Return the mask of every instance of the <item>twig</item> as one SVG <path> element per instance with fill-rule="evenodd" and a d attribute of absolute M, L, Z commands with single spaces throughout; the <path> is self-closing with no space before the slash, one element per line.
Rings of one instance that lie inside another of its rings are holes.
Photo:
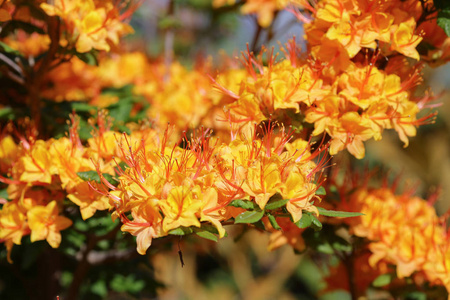
<path fill-rule="evenodd" d="M 262 31 L 262 28 L 257 21 L 256 17 L 255 19 L 255 23 L 257 27 L 251 46 L 251 50 L 254 54 L 257 50 L 257 44 Z"/>
<path fill-rule="evenodd" d="M 2 53 L 0 53 L 0 60 L 7 64 L 10 67 L 14 70 L 20 75 L 23 77 L 23 70 L 19 67 L 20 66 L 11 59 Z"/>
<path fill-rule="evenodd" d="M 343 261 L 347 270 L 348 277 L 349 289 L 351 297 L 352 300 L 356 300 L 358 297 L 355 283 L 354 272 L 354 260 L 353 253 L 349 254 L 351 255 L 346 255 Z"/>
<path fill-rule="evenodd" d="M 96 236 L 92 234 L 87 234 L 87 243 L 85 247 L 75 256 L 79 262 L 75 270 L 72 282 L 69 287 L 67 297 L 65 300 L 74 300 L 78 298 L 78 294 L 81 285 L 87 273 L 92 265 L 96 265 L 104 263 L 108 261 L 114 261 L 114 259 L 122 258 L 129 258 L 130 253 L 118 253 L 113 254 L 110 252 L 100 256 L 97 252 L 92 252 L 95 247 L 99 241 L 104 240 L 112 239 L 116 236 L 118 231 L 120 228 L 120 222 L 114 229 L 107 233 L 101 236 Z"/>

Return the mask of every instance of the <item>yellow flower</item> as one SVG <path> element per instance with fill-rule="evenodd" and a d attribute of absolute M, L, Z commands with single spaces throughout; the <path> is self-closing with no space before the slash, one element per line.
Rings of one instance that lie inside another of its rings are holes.
<path fill-rule="evenodd" d="M 132 32 L 132 28 L 129 25 L 122 23 L 122 18 L 128 17 L 138 7 L 135 5 L 130 5 L 127 11 L 121 16 L 118 8 L 111 3 L 104 1 L 85 0 L 83 1 L 72 1 L 58 0 L 51 4 L 43 3 L 39 6 L 50 16 L 59 16 L 65 23 L 67 31 L 69 35 L 69 40 L 76 40 L 76 50 L 82 53 L 87 52 L 93 49 L 110 51 L 110 43 L 114 45 L 118 45 L 120 36 Z"/>
<path fill-rule="evenodd" d="M 395 50 L 404 55 L 415 59 L 420 61 L 420 56 L 416 49 L 417 45 L 422 41 L 423 37 L 413 34 L 416 27 L 415 19 L 411 18 L 409 20 L 400 24 L 395 32 L 394 32 L 392 41 L 391 50 Z"/>
<path fill-rule="evenodd" d="M 201 193 L 199 186 L 196 186 L 192 189 L 186 186 L 177 186 L 171 189 L 166 200 L 162 200 L 158 203 L 160 208 L 164 215 L 163 228 L 166 232 L 181 226 L 188 227 L 193 226 L 200 227 L 200 223 L 196 215 L 198 214 L 201 207 L 201 202 L 198 200 Z"/>
<path fill-rule="evenodd" d="M 78 177 L 77 172 L 92 170 L 92 164 L 88 159 L 84 157 L 85 152 L 85 148 L 79 147 L 68 138 L 63 137 L 57 140 L 52 140 L 51 144 L 49 148 L 49 153 L 52 158 L 52 165 L 54 165 L 57 170 L 61 183 L 61 187 L 64 189 L 69 190 L 83 181 Z"/>
<path fill-rule="evenodd" d="M 16 161 L 17 158 L 20 153 L 19 148 L 15 143 L 12 137 L 8 135 L 6 136 L 1 137 L 0 142 L 0 173 L 7 173 L 11 167 L 12 166 L 12 162 Z"/>
<path fill-rule="evenodd" d="M 72 221 L 65 217 L 59 215 L 58 210 L 57 201 L 52 201 L 46 205 L 48 206 L 36 206 L 31 209 L 27 212 L 28 224 L 31 230 L 31 242 L 42 240 L 46 239 L 50 246 L 54 248 L 58 248 L 61 241 L 61 236 L 60 231 L 65 229 L 72 225 Z"/>
<path fill-rule="evenodd" d="M 137 246 L 137 250 L 139 254 L 144 255 L 149 247 L 151 246 L 152 240 L 154 238 L 160 237 L 164 235 L 162 229 L 162 217 L 159 212 L 159 211 L 150 205 L 141 205 L 134 208 L 131 212 L 133 219 L 132 221 L 127 220 L 123 226 L 122 224 L 121 231 L 128 232 L 136 237 Z"/>
<path fill-rule="evenodd" d="M 277 164 L 273 162 L 269 162 L 265 163 L 260 161 L 257 161 L 247 169 L 247 180 L 243 183 L 242 189 L 251 196 L 255 197 L 255 201 L 262 210 L 268 201 L 274 194 L 278 192 L 279 188 L 281 185 L 281 177 L 280 172 Z"/>
<path fill-rule="evenodd" d="M 242 6 L 241 11 L 242 14 L 249 14 L 256 13 L 257 15 L 258 24 L 263 27 L 268 27 L 272 23 L 275 12 L 282 9 L 286 7 L 289 1 L 273 0 L 246 0 L 244 5 Z"/>
<path fill-rule="evenodd" d="M 88 182 L 81 182 L 67 191 L 70 193 L 66 196 L 74 203 L 79 206 L 83 221 L 93 216 L 97 210 L 105 210 L 111 208 L 108 197 L 102 195 L 94 190 L 90 187 Z M 98 184 L 94 182 L 89 183 L 96 188 L 100 188 Z"/>
<path fill-rule="evenodd" d="M 20 181 L 27 182 L 35 182 L 48 183 L 48 184 L 52 182 L 52 175 L 58 173 L 53 163 L 53 160 L 47 148 L 46 142 L 42 140 L 38 140 L 31 147 L 26 154 L 19 159 L 17 164 L 13 168 L 13 174 L 18 177 Z"/>
<path fill-rule="evenodd" d="M 431 284 L 443 285 L 450 291 L 449 272 L 450 260 L 446 225 L 441 223 L 433 207 L 426 201 L 417 197 L 412 197 L 408 194 L 402 195 L 395 195 L 391 190 L 386 188 L 371 190 L 364 188 L 360 188 L 350 195 L 349 201 L 342 201 L 344 207 L 338 209 L 361 211 L 364 215 L 359 217 L 346 219 L 345 222 L 351 225 L 351 232 L 357 236 L 367 238 L 370 242 L 368 247 L 371 252 L 369 263 L 372 268 L 377 269 L 380 264 L 388 263 L 396 266 L 396 271 L 399 278 L 409 277 L 414 273 L 422 274 Z"/>
<path fill-rule="evenodd" d="M 318 216 L 318 211 L 316 207 L 312 205 L 310 201 L 314 198 L 315 194 L 316 185 L 307 181 L 304 175 L 295 172 L 291 172 L 288 176 L 281 193 L 284 199 L 289 199 L 289 201 L 286 205 L 287 209 L 291 215 L 294 223 L 301 219 L 303 210 L 313 212 Z"/>
<path fill-rule="evenodd" d="M 371 128 L 370 123 L 367 119 L 362 117 L 356 112 L 347 112 L 335 123 L 331 127 L 330 134 L 333 138 L 330 147 L 330 154 L 334 155 L 345 148 L 353 155 L 357 158 L 360 159 L 364 158 L 365 154 L 365 148 L 363 142 L 373 137 L 373 131 Z"/>
<path fill-rule="evenodd" d="M 217 190 L 213 188 L 208 188 L 203 194 L 201 216 L 201 221 L 208 221 L 214 225 L 217 229 L 219 233 L 220 238 L 224 237 L 226 232 L 221 223 L 221 221 L 225 219 L 224 217 L 225 209 L 225 205 L 219 205 L 218 196 Z"/>
<path fill-rule="evenodd" d="M 0 240 L 11 240 L 15 244 L 20 245 L 22 237 L 26 232 L 27 228 L 26 223 L 26 217 L 21 210 L 17 204 L 13 202 L 5 203 L 0 211 Z"/>

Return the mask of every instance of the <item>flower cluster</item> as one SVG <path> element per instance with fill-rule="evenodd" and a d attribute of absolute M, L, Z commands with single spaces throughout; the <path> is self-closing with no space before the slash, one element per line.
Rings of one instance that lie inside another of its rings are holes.
<path fill-rule="evenodd" d="M 121 88 L 127 85 L 133 85 L 132 93 L 137 96 L 143 96 L 150 105 L 147 115 L 157 124 L 162 127 L 169 123 L 182 130 L 188 127 L 195 128 L 201 124 L 208 127 L 217 126 L 217 116 L 215 115 L 221 106 L 220 99 L 213 91 L 210 78 L 206 74 L 211 72 L 207 66 L 189 71 L 178 62 L 174 62 L 168 66 L 160 62 L 150 62 L 143 53 L 135 52 L 109 57 L 100 57 L 98 66 L 89 65 L 75 57 L 68 62 L 57 67 L 47 74 L 42 95 L 46 98 L 56 101 L 84 101 L 91 105 L 104 108 L 119 101 L 118 96 L 101 94 L 104 88 Z M 183 110 L 178 109 L 183 106 Z"/>
<path fill-rule="evenodd" d="M 309 19 L 298 11 L 294 11 L 305 24 L 305 31 L 309 57 L 304 59 L 294 41 L 290 42 L 284 51 L 287 57 L 277 62 L 272 52 L 267 55 L 267 64 L 263 64 L 261 58 L 256 58 L 249 50 L 243 57 L 244 70 L 232 70 L 218 74 L 216 87 L 230 100 L 229 108 L 232 115 L 242 123 L 260 122 L 274 115 L 283 115 L 287 109 L 305 115 L 304 121 L 314 124 L 312 135 L 328 134 L 331 138 L 330 154 L 334 155 L 345 148 L 357 158 L 363 158 L 365 154 L 363 142 L 371 139 L 380 140 L 385 129 L 395 129 L 406 146 L 409 142 L 408 137 L 415 136 L 417 126 L 433 121 L 434 113 L 418 118 L 418 112 L 432 105 L 426 104 L 434 98 L 428 95 L 416 97 L 414 88 L 422 82 L 420 64 L 414 65 L 406 59 L 422 59 L 417 49 L 420 42 L 425 41 L 434 49 L 441 48 L 431 53 L 424 53 L 424 61 L 436 62 L 448 59 L 446 43 L 448 39 L 442 29 L 427 19 L 434 14 L 428 2 L 406 1 L 378 2 L 347 1 L 320 1 L 315 7 L 305 6 L 311 15 Z"/>
<path fill-rule="evenodd" d="M 294 118 L 289 117 L 289 111 L 305 115 L 304 121 L 314 124 L 312 135 L 328 134 L 331 138 L 330 154 L 334 155 L 345 148 L 357 158 L 363 158 L 365 154 L 363 142 L 369 139 L 380 140 L 385 129 L 395 129 L 406 146 L 408 142 L 408 137 L 416 135 L 416 126 L 432 121 L 434 113 L 421 118 L 416 116 L 431 98 L 427 97 L 415 99 L 411 90 L 421 82 L 420 72 L 417 68 L 403 75 L 392 74 L 392 70 L 406 67 L 404 60 L 391 60 L 384 71 L 375 66 L 378 55 L 373 56 L 370 63 L 352 63 L 347 66 L 345 71 L 335 75 L 332 79 L 326 75 L 330 68 L 315 61 L 298 59 L 295 54 L 298 50 L 293 43 L 288 45 L 287 58 L 275 63 L 274 55 L 270 55 L 267 67 L 250 53 L 244 56 L 245 70 L 232 70 L 219 74 L 216 79 L 216 86 L 230 102 L 227 106 L 231 119 L 240 123 L 242 128 L 250 126 L 254 122 L 258 123 L 274 116 L 293 123 Z"/>
<path fill-rule="evenodd" d="M 76 48 L 77 52 L 82 53 L 87 52 L 93 49 L 100 50 L 109 51 L 112 45 L 118 45 L 120 36 L 132 32 L 132 28 L 122 21 L 130 16 L 136 8 L 136 4 L 118 1 L 114 4 L 107 1 L 98 1 L 94 0 L 78 1 L 56 0 L 53 4 L 43 3 L 39 6 L 44 10 L 47 15 L 60 17 L 64 23 L 65 27 L 65 42 L 74 43 Z M 123 8 L 126 8 L 125 12 L 120 13 Z"/>
<path fill-rule="evenodd" d="M 435 15 L 431 1 L 356 1 L 352 0 L 334 1 L 320 1 L 312 10 L 314 17 L 310 23 L 305 25 L 305 31 L 311 52 L 314 57 L 330 63 L 333 56 L 340 63 L 334 62 L 336 70 L 348 64 L 364 49 L 379 49 L 383 57 L 387 59 L 399 54 L 417 60 L 421 59 L 417 47 L 424 38 L 434 47 L 440 46 L 447 37 L 442 29 L 429 19 Z"/>
<path fill-rule="evenodd" d="M 50 245 L 55 248 L 59 246 L 61 239 L 60 231 L 67 228 L 72 224 L 71 220 L 63 216 L 63 203 L 65 196 L 79 207 L 83 220 L 92 217 L 97 210 L 104 210 L 110 208 L 108 198 L 94 191 L 92 187 L 101 187 L 98 183 L 85 181 L 79 176 L 79 172 L 95 172 L 96 168 L 107 174 L 115 174 L 111 162 L 116 149 L 116 141 L 113 132 L 108 130 L 102 115 L 99 116 L 99 128 L 92 138 L 88 140 L 88 146 L 84 148 L 79 139 L 77 129 L 77 119 L 73 118 L 74 123 L 70 132 L 70 136 L 57 139 L 43 140 L 30 138 L 26 139 L 19 135 L 20 143 L 16 144 L 12 136 L 3 134 L 0 145 L 0 170 L 9 177 L 0 176 L 0 182 L 8 184 L 7 192 L 9 201 L 2 199 L 3 205 L 0 215 L 0 241 L 5 242 L 10 252 L 13 244 L 20 244 L 22 236 L 31 234 L 31 241 L 47 240 Z"/>
<path fill-rule="evenodd" d="M 370 242 L 368 248 L 372 253 L 369 259 L 370 266 L 376 269 L 379 262 L 395 265 L 397 277 L 402 278 L 420 274 L 429 282 L 434 285 L 443 285 L 450 292 L 450 252 L 448 230 L 443 219 L 437 217 L 435 209 L 426 201 L 418 197 L 413 197 L 407 193 L 400 195 L 395 195 L 390 188 L 372 189 L 361 188 L 354 192 L 347 202 L 343 204 L 342 208 L 346 207 L 363 213 L 363 216 L 346 221 L 351 225 L 351 232 L 356 236 L 368 239 Z"/>
<path fill-rule="evenodd" d="M 335 202 L 333 207 L 339 210 L 354 211 L 362 212 L 362 216 L 343 220 L 333 219 L 326 221 L 332 224 L 342 223 L 349 227 L 349 232 L 353 239 L 361 238 L 362 244 L 353 252 L 354 263 L 349 265 L 345 260 L 331 270 L 328 290 L 344 288 L 348 285 L 348 280 L 334 280 L 332 275 L 342 269 L 352 268 L 354 272 L 361 269 L 365 269 L 365 276 L 354 278 L 357 282 L 358 294 L 362 295 L 376 277 L 384 274 L 389 275 L 391 279 L 378 286 L 388 285 L 393 278 L 398 278 L 397 282 L 392 280 L 393 285 L 406 285 L 405 278 L 411 278 L 418 287 L 426 280 L 430 285 L 444 286 L 450 292 L 450 254 L 448 228 L 446 221 L 447 216 L 438 217 L 432 205 L 437 200 L 437 194 L 432 195 L 428 201 L 412 195 L 415 190 L 410 190 L 398 195 L 394 193 L 396 182 L 391 188 L 385 187 L 376 189 L 367 187 L 369 175 L 363 183 L 357 176 L 352 179 L 346 178 L 342 184 L 336 184 L 336 173 L 331 180 L 334 192 L 341 202 Z"/>
<path fill-rule="evenodd" d="M 183 139 L 184 148 L 176 145 L 170 147 L 168 130 L 155 146 L 153 139 L 149 144 L 125 137 L 126 144 L 119 147 L 123 151 L 122 156 L 129 167 L 120 171 L 120 184 L 116 187 L 108 185 L 111 190 L 108 194 L 115 208 L 114 216 L 120 218 L 124 224 L 121 229 L 137 236 L 138 252 L 144 254 L 154 238 L 163 236 L 180 227 L 202 227 L 202 222 L 208 222 L 215 226 L 220 238 L 225 235 L 224 222 L 243 213 L 243 209 L 230 205 L 233 200 L 245 200 L 255 204 L 255 209 L 260 212 L 264 211 L 269 200 L 276 194 L 280 194 L 283 199 L 287 199 L 285 207 L 294 223 L 301 219 L 303 210 L 319 214 L 313 203 L 318 185 L 314 183 L 315 173 L 321 170 L 322 165 L 317 165 L 311 160 L 319 154 L 319 150 L 311 154 L 308 143 L 299 139 L 290 143 L 291 136 L 281 127 L 276 134 L 275 126 L 269 125 L 262 139 L 257 138 L 256 129 L 252 136 L 238 135 L 228 144 L 220 144 L 218 140 L 210 137 L 211 131 L 203 130 L 189 140 L 185 135 Z"/>

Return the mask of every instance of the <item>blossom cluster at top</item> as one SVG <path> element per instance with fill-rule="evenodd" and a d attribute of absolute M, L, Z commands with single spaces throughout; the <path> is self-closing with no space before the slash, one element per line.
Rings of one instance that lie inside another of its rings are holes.
<path fill-rule="evenodd" d="M 141 52 L 100 58 L 99 67 L 88 65 L 76 58 L 51 70 L 47 75 L 42 93 L 44 97 L 57 100 L 89 100 L 93 104 L 104 107 L 119 100 L 113 97 L 101 95 L 101 90 L 106 87 L 134 84 L 134 93 L 145 96 L 150 105 L 148 115 L 163 126 L 168 122 L 182 129 L 202 125 L 214 128 L 218 134 L 224 123 L 232 123 L 243 131 L 252 129 L 255 124 L 270 119 L 276 119 L 287 125 L 300 125 L 305 136 L 326 134 L 331 138 L 330 155 L 346 149 L 357 158 L 365 157 L 364 142 L 370 139 L 380 140 L 385 129 L 394 129 L 406 147 L 409 142 L 409 137 L 416 136 L 416 126 L 433 122 L 435 113 L 429 112 L 418 116 L 422 111 L 432 107 L 433 95 L 426 93 L 418 96 L 415 88 L 422 82 L 421 71 L 423 65 L 415 60 L 437 65 L 448 60 L 448 39 L 443 30 L 432 21 L 433 14 L 427 15 L 431 3 L 416 1 L 364 2 L 348 1 L 319 1 L 315 7 L 306 6 L 302 16 L 309 16 L 309 23 L 305 24 L 305 34 L 308 53 L 304 55 L 293 40 L 286 45 L 282 59 L 268 50 L 258 56 L 248 51 L 242 55 L 240 68 L 236 63 L 231 63 L 217 71 L 207 62 L 189 71 L 176 62 L 168 65 L 158 61 L 149 62 Z M 418 51 L 418 43 L 430 45 L 424 50 Z M 12 41 L 8 42 L 13 46 L 21 47 Z M 310 130 L 308 123 L 313 124 L 314 130 Z M 184 107 L 182 113 L 177 107 Z"/>
<path fill-rule="evenodd" d="M 34 31 L 30 36 L 34 42 L 29 42 L 28 49 L 35 49 L 33 54 L 40 54 L 36 49 L 47 50 L 50 44 L 50 39 L 58 42 L 61 47 L 74 47 L 77 53 L 82 53 L 88 52 L 94 49 L 107 51 L 118 46 L 121 37 L 133 31 L 132 27 L 125 22 L 137 8 L 138 4 L 131 1 L 109 1 L 87 0 L 80 1 L 68 0 L 56 0 L 49 3 L 42 1 L 36 1 L 39 8 L 46 14 L 51 17 L 59 17 L 48 23 L 48 28 L 44 27 L 42 20 L 34 20 L 37 8 L 26 3 L 14 2 L 7 0 L 0 3 L 0 10 L 1 14 L 0 21 L 3 22 L 11 20 L 25 22 L 31 22 L 34 26 L 43 27 L 48 30 L 48 34 L 42 34 Z M 24 31 L 20 28 L 15 34 L 19 35 L 17 38 L 26 44 L 23 35 Z"/>
<path fill-rule="evenodd" d="M 64 24 L 64 28 L 66 35 L 64 41 L 70 43 L 75 42 L 76 51 L 82 53 L 87 52 L 93 49 L 109 51 L 112 45 L 118 45 L 120 37 L 134 30 L 127 24 L 122 22 L 125 19 L 130 16 L 135 8 L 132 3 L 117 1 L 114 3 L 106 1 L 90 0 L 81 1 L 61 0 L 56 0 L 51 4 L 43 3 L 39 6 L 50 16 L 58 16 Z M 127 7 L 127 10 L 121 14 L 121 9 Z"/>

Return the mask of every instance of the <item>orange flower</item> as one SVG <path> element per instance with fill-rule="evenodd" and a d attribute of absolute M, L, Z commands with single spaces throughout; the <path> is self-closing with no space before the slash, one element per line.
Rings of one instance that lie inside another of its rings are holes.
<path fill-rule="evenodd" d="M 450 286 L 448 278 L 450 278 L 449 267 L 450 255 L 448 239 L 445 227 L 438 218 L 432 206 L 422 199 L 408 195 L 396 195 L 390 190 L 386 188 L 375 190 L 369 190 L 361 188 L 352 194 L 349 200 L 342 209 L 351 209 L 362 212 L 364 215 L 356 218 L 352 218 L 345 221 L 351 225 L 351 231 L 357 236 L 366 238 L 371 241 L 368 247 L 372 253 L 369 259 L 369 263 L 372 268 L 376 268 L 381 262 L 395 265 L 398 278 L 410 277 L 414 272 L 419 272 L 425 276 L 431 284 L 444 285 L 450 292 Z"/>
<path fill-rule="evenodd" d="M 27 233 L 26 216 L 19 207 L 17 203 L 9 202 L 4 204 L 0 213 L 0 240 L 11 240 L 15 244 L 20 245 L 21 243 L 22 236 Z"/>
<path fill-rule="evenodd" d="M 126 221 L 124 225 L 122 225 L 121 230 L 129 233 L 137 237 L 136 241 L 137 243 L 137 250 L 139 254 L 144 255 L 149 247 L 151 247 L 152 239 L 163 236 L 162 223 L 162 217 L 158 210 L 150 205 L 143 205 L 134 207 L 131 212 L 132 213 L 133 221 Z"/>
<path fill-rule="evenodd" d="M 118 8 L 111 3 L 91 0 L 81 1 L 69 1 L 59 0 L 51 4 L 41 3 L 41 7 L 49 16 L 59 16 L 65 23 L 67 31 L 71 35 L 68 40 L 72 39 L 76 41 L 76 50 L 81 53 L 87 52 L 93 49 L 109 51 L 110 47 L 109 43 L 116 45 L 119 43 L 119 38 L 123 35 L 133 31 L 130 26 L 122 22 L 122 18 L 119 13 Z M 132 10 L 136 10 L 136 5 L 131 5 L 128 11 L 123 14 L 125 16 L 131 15 Z"/>
<path fill-rule="evenodd" d="M 14 166 L 12 171 L 14 175 L 14 177 L 21 181 L 26 182 L 30 182 L 52 183 L 52 175 L 57 173 L 55 166 L 49 153 L 47 143 L 42 140 L 37 140 L 27 151 L 24 155 L 19 158 L 18 162 Z"/>
<path fill-rule="evenodd" d="M 172 230 L 181 226 L 189 227 L 192 226 L 200 227 L 200 223 L 196 215 L 198 214 L 201 206 L 201 202 L 197 200 L 201 195 L 201 189 L 197 186 L 191 189 L 191 188 L 184 186 L 177 186 L 170 190 L 167 200 L 162 200 L 158 203 L 160 208 L 164 215 L 163 228 L 165 232 Z"/>
<path fill-rule="evenodd" d="M 415 20 L 411 17 L 408 21 L 400 23 L 398 27 L 395 31 L 393 35 L 392 45 L 391 46 L 391 50 L 395 50 L 404 55 L 413 58 L 419 61 L 420 57 L 416 49 L 417 45 L 421 42 L 423 38 L 419 35 L 415 35 L 414 32 L 416 25 Z"/>
<path fill-rule="evenodd" d="M 58 210 L 57 201 L 52 201 L 46 205 L 48 206 L 36 206 L 31 209 L 27 212 L 28 224 L 31 230 L 31 242 L 42 240 L 46 239 L 50 246 L 54 248 L 58 248 L 61 241 L 61 236 L 60 231 L 65 229 L 72 225 L 72 221 L 65 217 L 59 215 Z"/>

